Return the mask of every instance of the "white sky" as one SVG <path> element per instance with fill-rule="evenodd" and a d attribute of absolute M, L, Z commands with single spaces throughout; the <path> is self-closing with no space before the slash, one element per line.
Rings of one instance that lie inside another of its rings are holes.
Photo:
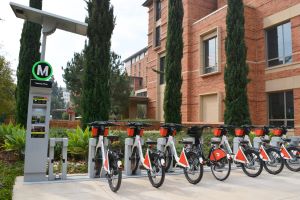
<path fill-rule="evenodd" d="M 112 42 L 112 50 L 122 56 L 122 60 L 143 48 L 147 46 L 148 9 L 141 6 L 145 0 L 111 0 L 111 3 L 114 7 L 114 14 L 116 17 L 116 25 L 113 33 Z M 80 52 L 83 48 L 86 37 L 58 30 L 55 33 L 47 37 L 46 57 L 45 60 L 51 64 L 54 69 L 54 77 L 63 88 L 65 85 L 62 76 L 63 72 L 61 66 L 65 67 L 67 62 L 73 57 L 74 52 Z M 10 0 L 4 0 L 0 0 L 0 29 L 0 54 L 5 56 L 7 60 L 11 62 L 11 66 L 15 72 L 16 68 L 17 68 L 21 34 L 24 20 L 18 18 L 17 19 L 9 5 Z M 69 18 L 84 22 L 86 15 L 87 17 L 86 4 L 84 0 L 43 0 L 43 10 Z M 29 0 L 11 0 L 13 2 L 28 6 L 29 4 Z"/>

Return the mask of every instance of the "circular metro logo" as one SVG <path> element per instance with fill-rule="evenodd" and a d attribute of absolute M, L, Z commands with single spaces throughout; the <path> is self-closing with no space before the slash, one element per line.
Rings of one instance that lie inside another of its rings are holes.
<path fill-rule="evenodd" d="M 43 61 L 39 61 L 35 63 L 32 68 L 32 73 L 35 79 L 43 81 L 47 81 L 48 80 L 52 77 L 53 73 L 53 70 L 51 66 L 48 62 Z"/>

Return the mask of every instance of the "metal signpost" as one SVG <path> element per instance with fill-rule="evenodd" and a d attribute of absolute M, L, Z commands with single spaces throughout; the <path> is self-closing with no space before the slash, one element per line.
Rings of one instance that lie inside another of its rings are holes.
<path fill-rule="evenodd" d="M 26 143 L 25 155 L 24 178 L 24 182 L 43 181 L 47 180 L 46 173 L 48 157 L 48 150 L 49 140 L 48 135 L 49 131 L 50 111 L 52 87 L 52 82 L 49 81 L 53 73 L 53 69 L 49 63 L 45 62 L 46 40 L 48 36 L 54 33 L 56 29 L 60 29 L 66 31 L 85 36 L 87 32 L 87 24 L 85 23 L 70 19 L 30 7 L 11 2 L 9 3 L 16 17 L 42 25 L 42 31 L 43 35 L 41 53 L 41 61 L 35 63 L 32 69 L 32 73 L 35 80 L 31 80 L 30 85 L 29 101 L 28 106 L 27 126 Z M 67 160 L 66 156 L 67 140 L 54 138 L 50 144 L 49 180 L 55 179 L 53 172 L 54 147 L 56 142 L 62 142 L 64 154 L 63 162 L 62 179 L 66 179 L 66 166 Z"/>

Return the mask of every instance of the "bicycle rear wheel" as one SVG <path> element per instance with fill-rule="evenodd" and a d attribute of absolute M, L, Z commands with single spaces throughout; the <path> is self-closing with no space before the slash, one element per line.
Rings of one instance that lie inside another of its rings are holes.
<path fill-rule="evenodd" d="M 131 164 L 131 168 L 132 174 L 135 174 L 138 168 L 140 159 L 138 151 L 138 148 L 136 147 L 134 147 L 132 151 L 131 157 L 130 158 Z"/>
<path fill-rule="evenodd" d="M 149 170 L 147 170 L 147 173 L 149 180 L 153 187 L 158 188 L 163 184 L 165 177 L 165 167 L 162 165 L 159 154 L 155 153 L 150 153 L 151 167 L 153 168 Z"/>
<path fill-rule="evenodd" d="M 171 167 L 171 162 L 172 164 L 173 158 L 172 153 L 170 147 L 166 147 L 165 156 L 165 170 L 168 171 L 169 171 L 170 167 Z"/>
<path fill-rule="evenodd" d="M 102 169 L 103 161 L 102 155 L 101 148 L 97 148 L 96 152 L 95 153 L 95 159 L 94 157 L 95 164 L 95 168 L 94 166 L 95 172 L 95 177 L 100 177 L 101 169 Z"/>
<path fill-rule="evenodd" d="M 196 184 L 200 182 L 203 176 L 203 165 L 200 163 L 199 158 L 196 154 L 197 153 L 192 152 L 188 152 L 186 155 L 187 159 L 189 163 L 190 167 L 189 169 L 185 168 L 184 167 L 184 172 L 185 176 L 189 183 L 194 184 Z"/>
<path fill-rule="evenodd" d="M 231 169 L 231 163 L 227 156 L 217 161 L 213 161 L 213 163 L 211 165 L 211 169 L 212 173 L 217 180 L 222 181 L 226 180 L 229 177 Z"/>
<path fill-rule="evenodd" d="M 243 171 L 247 176 L 252 177 L 256 177 L 260 175 L 262 171 L 263 167 L 263 162 L 260 158 L 259 156 L 259 152 L 256 151 L 252 149 L 248 149 L 244 151 L 244 153 L 247 158 L 249 162 L 249 163 L 242 164 L 241 166 L 243 170 Z"/>
<path fill-rule="evenodd" d="M 292 159 L 288 160 L 285 160 L 285 164 L 288 169 L 295 172 L 299 172 L 300 170 L 300 149 L 296 147 L 292 146 L 286 148 L 290 155 L 291 155 Z"/>
<path fill-rule="evenodd" d="M 264 167 L 267 172 L 274 175 L 279 174 L 283 169 L 284 165 L 284 161 L 280 154 L 280 151 L 275 149 L 269 148 L 270 149 L 266 149 L 266 153 L 267 153 L 270 159 L 270 161 L 264 161 L 263 164 Z"/>
<path fill-rule="evenodd" d="M 114 192 L 117 192 L 119 189 L 121 185 L 122 177 L 122 171 L 118 166 L 118 160 L 114 158 L 113 157 L 110 163 L 110 174 L 108 176 L 108 181 L 110 189 Z"/>

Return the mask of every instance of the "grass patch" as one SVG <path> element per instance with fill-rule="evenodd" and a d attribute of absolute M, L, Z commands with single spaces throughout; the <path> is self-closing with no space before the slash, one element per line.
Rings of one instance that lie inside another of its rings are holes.
<path fill-rule="evenodd" d="M 19 161 L 15 163 L 9 164 L 2 161 L 0 161 L 0 200 L 11 200 L 12 198 L 12 194 L 13 188 L 15 181 L 16 177 L 19 176 L 23 175 L 23 169 L 24 165 L 23 162 Z"/>

